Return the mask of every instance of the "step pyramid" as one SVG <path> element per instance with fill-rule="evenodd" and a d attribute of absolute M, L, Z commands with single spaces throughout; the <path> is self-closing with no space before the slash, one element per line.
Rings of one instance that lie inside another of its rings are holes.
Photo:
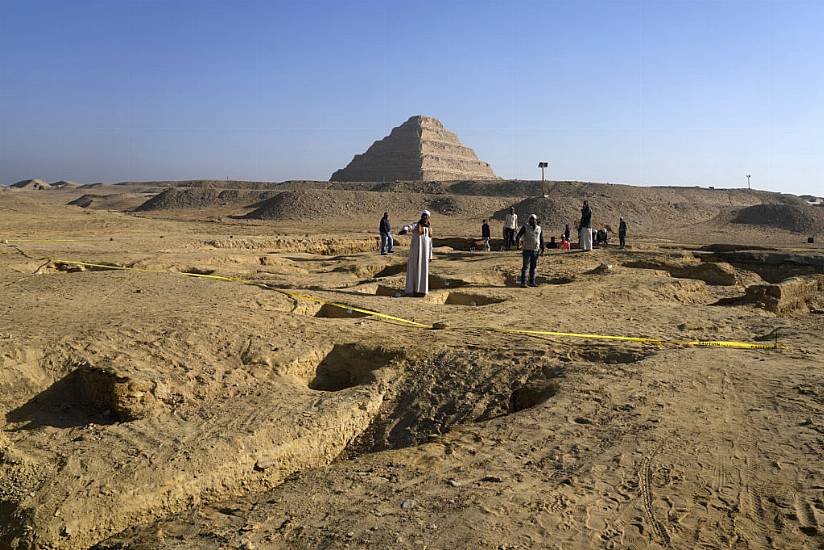
<path fill-rule="evenodd" d="M 473 150 L 463 145 L 455 134 L 444 128 L 443 124 L 434 117 L 418 115 L 411 117 L 401 125 L 392 129 L 389 135 L 373 143 L 365 153 L 356 155 L 348 165 L 332 174 L 330 181 L 404 181 L 417 180 L 432 181 L 498 179 L 488 163 L 480 161 Z"/>

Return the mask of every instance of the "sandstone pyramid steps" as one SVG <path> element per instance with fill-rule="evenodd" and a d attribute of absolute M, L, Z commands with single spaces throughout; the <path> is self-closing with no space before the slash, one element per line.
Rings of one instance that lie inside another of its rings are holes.
<path fill-rule="evenodd" d="M 441 122 L 433 117 L 419 115 L 411 117 L 401 125 L 392 129 L 389 135 L 373 143 L 365 153 L 356 155 L 348 165 L 332 174 L 330 181 L 392 181 L 396 180 L 429 181 L 443 181 L 469 179 L 476 180 L 488 180 L 497 179 L 489 164 L 479 160 L 472 149 L 463 145 L 455 134 L 444 128 Z"/>

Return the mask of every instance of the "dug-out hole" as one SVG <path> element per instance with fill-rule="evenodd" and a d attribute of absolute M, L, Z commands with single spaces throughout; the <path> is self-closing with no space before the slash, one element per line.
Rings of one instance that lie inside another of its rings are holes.
<path fill-rule="evenodd" d="M 569 354 L 569 358 L 581 360 L 588 362 L 614 365 L 617 364 L 629 364 L 641 361 L 655 353 L 654 351 L 646 349 L 630 349 L 618 348 L 607 346 L 593 346 L 583 348 Z"/>
<path fill-rule="evenodd" d="M 487 421 L 540 406 L 559 392 L 559 380 L 564 371 L 560 366 L 549 363 L 547 357 L 539 352 L 503 352 L 474 352 L 446 351 L 436 356 L 420 359 L 406 365 L 403 376 L 394 386 L 385 400 L 381 410 L 370 426 L 347 450 L 345 457 L 350 458 L 359 454 L 418 445 L 459 425 Z"/>
<path fill-rule="evenodd" d="M 336 345 L 321 357 L 319 362 L 310 360 L 298 366 L 296 374 L 305 380 L 309 388 L 318 391 L 335 392 L 358 386 L 371 384 L 377 381 L 375 374 L 378 370 L 387 367 L 402 357 L 400 352 L 351 343 Z"/>
<path fill-rule="evenodd" d="M 502 298 L 497 298 L 478 294 L 459 292 L 450 292 L 445 294 L 445 297 L 443 303 L 449 305 L 472 306 L 482 306 L 499 303 L 506 301 Z"/>
<path fill-rule="evenodd" d="M 314 315 L 315 317 L 322 318 L 336 318 L 347 319 L 367 317 L 369 314 L 365 313 L 346 307 L 326 303 L 322 305 Z"/>
<path fill-rule="evenodd" d="M 108 362 L 94 365 L 85 361 L 69 364 L 71 372 L 19 407 L 7 413 L 6 418 L 7 422 L 24 423 L 24 430 L 47 426 L 62 428 L 85 425 L 92 421 L 100 425 L 133 420 L 147 416 L 157 406 L 152 391 L 152 381 L 129 374 Z"/>

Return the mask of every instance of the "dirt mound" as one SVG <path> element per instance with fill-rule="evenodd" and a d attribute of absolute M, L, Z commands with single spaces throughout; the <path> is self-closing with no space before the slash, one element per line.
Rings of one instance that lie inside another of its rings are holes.
<path fill-rule="evenodd" d="M 81 185 L 76 182 L 65 180 L 61 180 L 49 184 L 50 187 L 54 189 L 75 188 L 79 187 Z"/>
<path fill-rule="evenodd" d="M 109 210 L 117 210 L 121 211 L 134 209 L 143 203 L 146 199 L 145 194 L 135 193 L 121 193 L 107 194 L 87 193 L 67 203 L 68 205 L 94 209 Z"/>
<path fill-rule="evenodd" d="M 469 195 L 496 196 L 523 197 L 529 196 L 542 195 L 541 183 L 534 181 L 524 181 L 516 180 L 492 182 L 486 181 L 468 181 L 453 182 L 449 187 L 449 193 Z"/>
<path fill-rule="evenodd" d="M 557 234 L 568 223 L 575 233 L 580 216 L 580 209 L 583 199 L 588 200 L 593 210 L 593 227 L 606 228 L 611 232 L 616 231 L 620 215 L 624 216 L 630 226 L 630 231 L 642 230 L 646 232 L 658 230 L 665 227 L 675 227 L 705 222 L 717 217 L 722 210 L 722 206 L 701 201 L 701 197 L 687 197 L 669 194 L 659 189 L 628 188 L 627 186 L 601 186 L 614 188 L 609 193 L 599 192 L 590 192 L 580 195 L 577 191 L 555 192 L 550 198 L 538 197 L 529 197 L 513 205 L 520 221 L 525 222 L 530 214 L 536 214 L 545 230 Z M 508 208 L 504 208 L 494 213 L 494 219 L 503 220 L 508 212 Z"/>
<path fill-rule="evenodd" d="M 101 199 L 106 197 L 106 195 L 90 194 L 85 194 L 67 203 L 68 205 L 77 206 L 84 208 L 86 208 L 92 205 L 96 199 Z"/>
<path fill-rule="evenodd" d="M 407 217 L 416 216 L 420 210 L 428 209 L 436 213 L 446 215 L 485 216 L 504 205 L 506 200 L 482 197 L 468 197 L 436 195 L 428 195 L 420 193 L 394 193 L 366 191 L 299 190 L 301 191 L 286 191 L 266 201 L 245 217 L 255 219 L 268 219 L 272 220 L 364 216 L 378 216 L 385 211 Z"/>
<path fill-rule="evenodd" d="M 766 226 L 799 233 L 824 231 L 824 211 L 811 206 L 800 204 L 760 204 L 747 207 L 737 211 L 732 223 Z"/>
<path fill-rule="evenodd" d="M 373 186 L 370 190 L 385 192 L 410 192 L 415 193 L 438 194 L 449 193 L 449 186 L 443 182 L 435 181 L 395 181 L 393 182 L 381 183 Z"/>
<path fill-rule="evenodd" d="M 557 201 L 552 199 L 537 197 L 524 199 L 524 200 L 514 205 L 515 210 L 519 217 L 519 220 L 526 221 L 531 214 L 536 214 L 543 227 L 550 227 L 554 228 L 559 227 L 563 228 L 564 224 L 569 223 L 573 230 L 575 225 L 574 221 L 579 214 L 577 205 L 571 201 Z M 503 220 L 508 212 L 508 207 L 494 213 L 494 219 Z"/>
<path fill-rule="evenodd" d="M 41 190 L 49 188 L 49 184 L 43 180 L 39 179 L 28 179 L 19 181 L 10 185 L 11 188 L 22 189 Z"/>
<path fill-rule="evenodd" d="M 176 209 L 191 209 L 233 205 L 250 205 L 273 197 L 279 193 L 275 191 L 267 191 L 242 189 L 180 188 L 170 188 L 151 198 L 136 208 L 135 211 L 146 211 Z"/>
<path fill-rule="evenodd" d="M 181 188 L 206 189 L 236 189 L 259 190 L 270 190 L 281 184 L 275 182 L 232 180 L 160 180 L 158 181 L 127 181 L 115 183 L 114 185 L 125 186 L 155 187 L 170 188 L 174 187 Z"/>

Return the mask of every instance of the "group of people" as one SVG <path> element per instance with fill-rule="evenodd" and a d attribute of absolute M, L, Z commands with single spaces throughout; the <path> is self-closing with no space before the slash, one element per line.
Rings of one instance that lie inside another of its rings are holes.
<path fill-rule="evenodd" d="M 553 235 L 548 243 L 545 242 L 542 228 L 536 214 L 531 214 L 526 223 L 518 228 L 518 216 L 513 206 L 503 220 L 503 247 L 509 251 L 513 246 L 522 248 L 522 266 L 520 276 L 520 287 L 537 286 L 535 279 L 538 257 L 543 254 L 546 248 L 567 250 L 571 249 L 570 239 L 571 235 L 570 225 L 566 224 L 559 244 Z M 429 263 L 432 259 L 432 229 L 429 210 L 423 210 L 418 222 L 403 226 L 401 234 L 411 234 L 410 250 L 407 264 L 406 295 L 423 296 L 428 293 L 428 275 Z M 582 206 L 578 228 L 579 249 L 583 251 L 593 250 L 593 244 L 607 244 L 608 236 L 606 229 L 594 229 L 592 222 L 593 212 L 586 199 Z M 393 253 L 394 240 L 392 236 L 388 213 L 385 212 L 380 222 L 380 253 L 384 255 Z M 484 250 L 491 251 L 491 230 L 487 220 L 483 220 L 481 230 Z M 626 245 L 627 223 L 621 216 L 618 225 L 619 246 L 622 250 Z"/>

